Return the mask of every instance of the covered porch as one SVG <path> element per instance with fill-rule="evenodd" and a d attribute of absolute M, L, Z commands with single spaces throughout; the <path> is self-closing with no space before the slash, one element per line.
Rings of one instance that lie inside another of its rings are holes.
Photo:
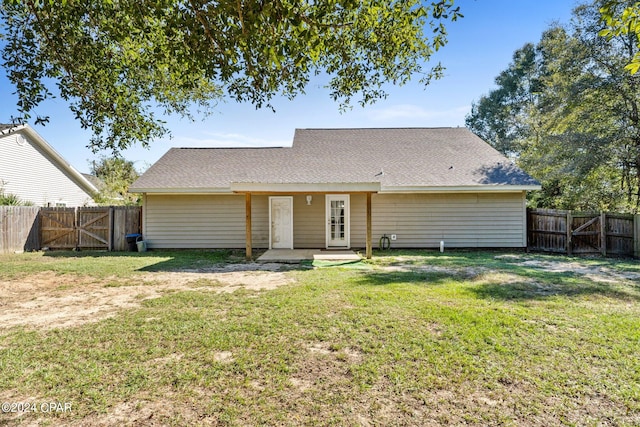
<path fill-rule="evenodd" d="M 377 193 L 380 187 L 379 183 L 341 184 L 271 185 L 257 189 L 255 185 L 231 184 L 235 193 L 242 193 L 245 198 L 245 229 L 246 259 L 252 259 L 256 232 L 258 232 L 257 248 L 264 248 L 265 239 L 269 250 L 260 260 L 273 256 L 277 258 L 294 260 L 343 257 L 347 255 L 356 260 L 361 258 L 352 251 L 352 247 L 364 249 L 364 256 L 369 260 L 372 255 L 372 194 Z M 252 211 L 259 207 L 259 214 Z"/>

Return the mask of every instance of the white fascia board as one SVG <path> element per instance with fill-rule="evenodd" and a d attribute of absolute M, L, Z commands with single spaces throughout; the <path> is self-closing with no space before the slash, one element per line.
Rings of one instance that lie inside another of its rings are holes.
<path fill-rule="evenodd" d="M 304 192 L 318 192 L 322 193 L 331 192 L 380 192 L 380 182 L 375 182 L 369 183 L 363 182 L 361 183 L 231 183 L 231 190 L 234 192 L 274 192 L 281 193 Z"/>
<path fill-rule="evenodd" d="M 388 186 L 382 187 L 380 193 L 449 193 L 472 192 L 517 192 L 537 190 L 541 189 L 541 185 L 479 185 L 473 186 Z"/>
<path fill-rule="evenodd" d="M 232 183 L 230 187 L 192 188 L 130 188 L 129 193 L 161 194 L 165 195 L 176 194 L 191 194 L 195 195 L 218 194 L 228 194 L 254 192 L 274 193 L 317 192 L 321 193 L 340 192 L 365 192 L 394 193 L 437 193 L 484 192 L 517 192 L 538 190 L 542 187 L 538 185 L 512 186 L 506 185 L 449 186 L 398 186 L 381 188 L 380 183 L 280 183 L 276 184 L 258 183 Z"/>

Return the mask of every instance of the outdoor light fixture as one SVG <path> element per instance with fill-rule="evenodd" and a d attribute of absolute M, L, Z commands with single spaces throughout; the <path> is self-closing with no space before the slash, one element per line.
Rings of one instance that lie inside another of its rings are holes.
<path fill-rule="evenodd" d="M 311 195 L 307 195 L 306 198 L 307 205 L 311 205 L 312 200 L 312 196 Z"/>

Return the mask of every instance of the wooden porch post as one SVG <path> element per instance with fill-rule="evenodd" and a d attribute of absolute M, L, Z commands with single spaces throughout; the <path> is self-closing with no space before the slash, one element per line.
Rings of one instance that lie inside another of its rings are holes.
<path fill-rule="evenodd" d="M 249 262 L 252 258 L 252 232 L 251 227 L 252 229 L 251 214 L 251 193 L 245 193 L 245 202 L 246 224 L 246 258 Z"/>
<path fill-rule="evenodd" d="M 371 205 L 372 195 L 371 193 L 367 193 L 366 206 L 366 258 L 371 260 L 372 256 L 372 217 L 371 213 L 372 207 Z"/>

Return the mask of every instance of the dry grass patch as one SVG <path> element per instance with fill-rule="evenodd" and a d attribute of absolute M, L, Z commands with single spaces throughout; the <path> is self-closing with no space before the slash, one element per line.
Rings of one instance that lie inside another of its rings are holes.
<path fill-rule="evenodd" d="M 284 273 L 275 271 L 190 273 L 167 272 L 145 273 L 129 279 L 116 277 L 97 278 L 89 276 L 77 276 L 73 274 L 61 274 L 41 272 L 12 279 L 0 279 L 0 288 L 3 292 L 3 298 L 0 304 L 0 329 L 21 326 L 44 328 L 72 327 L 113 317 L 121 310 L 137 308 L 146 300 L 160 297 L 169 292 L 192 291 L 227 293 L 241 289 L 258 291 L 275 289 L 294 281 Z"/>

